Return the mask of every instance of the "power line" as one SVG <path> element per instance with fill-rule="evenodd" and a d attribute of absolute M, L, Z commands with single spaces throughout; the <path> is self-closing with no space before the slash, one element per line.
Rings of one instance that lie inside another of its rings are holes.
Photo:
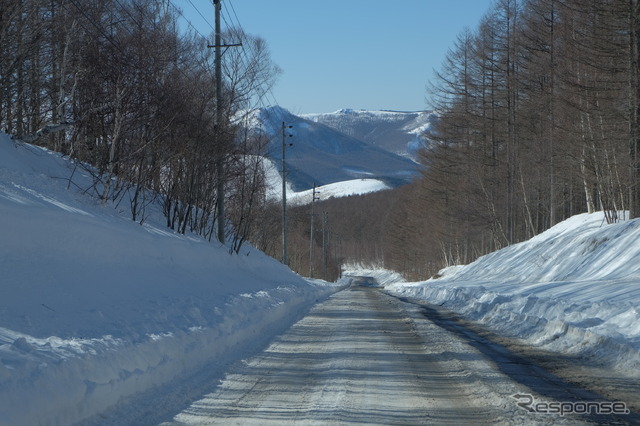
<path fill-rule="evenodd" d="M 77 0 L 69 0 L 75 7 L 96 30 L 112 45 L 121 53 L 123 57 L 127 57 L 127 54 L 117 41 L 111 37 L 101 23 L 97 23 L 77 2 Z M 231 1 L 227 0 L 225 2 L 229 4 L 229 8 L 223 8 L 224 13 L 222 16 L 224 21 L 228 27 L 236 28 L 241 36 L 244 37 L 245 33 L 240 22 L 236 11 Z M 279 103 L 270 87 L 265 92 L 258 96 L 254 105 L 266 108 L 271 105 L 278 105 Z M 177 14 L 204 40 L 208 39 L 184 14 L 180 8 L 176 6 L 173 0 L 169 0 L 168 2 Z M 255 57 L 256 53 L 251 43 L 243 43 L 241 47 L 243 66 L 248 67 L 250 62 L 250 55 L 247 51 L 247 47 Z M 133 16 L 127 7 L 124 6 L 120 0 L 115 0 L 119 6 L 137 26 L 143 27 L 143 23 Z M 194 9 L 203 19 L 212 30 L 214 29 L 211 24 L 192 0 L 188 0 L 191 5 Z M 133 37 L 133 32 L 128 26 L 122 25 L 122 27 Z M 210 71 L 202 63 L 197 62 L 204 71 Z M 155 28 L 157 24 L 153 19 L 148 18 Z M 184 69 L 178 67 L 179 72 L 185 73 Z M 122 20 L 113 24 L 115 25 L 122 24 Z M 83 28 L 87 31 L 89 30 L 81 23 L 80 23 Z M 142 16 L 144 20 L 144 13 Z"/>
<path fill-rule="evenodd" d="M 212 25 L 207 19 L 194 4 L 192 1 L 193 0 L 188 0 L 191 5 L 207 24 L 212 31 L 215 31 L 214 27 Z"/>
<path fill-rule="evenodd" d="M 242 35 L 246 34 L 241 24 L 234 6 L 232 0 L 224 0 L 230 7 L 222 9 L 226 14 L 229 20 L 233 23 L 233 27 L 237 27 Z M 256 104 L 261 106 L 268 110 L 268 106 L 275 106 L 279 104 L 270 86 L 267 90 L 256 99 Z M 249 58 L 249 54 L 246 49 L 250 50 L 252 56 L 256 56 L 257 53 L 251 43 L 243 43 L 242 52 L 246 63 L 250 62 Z M 264 102 L 266 97 L 267 103 Z M 234 16 L 230 16 L 232 12 Z"/>
<path fill-rule="evenodd" d="M 178 15 L 183 18 L 186 23 L 203 39 L 206 41 L 207 37 L 203 35 L 193 23 L 184 15 L 183 11 L 174 4 L 172 0 L 169 0 L 168 3 L 172 6 L 176 13 Z M 211 28 L 213 31 L 213 28 L 210 23 L 206 20 L 207 23 Z M 198 12 L 201 16 L 203 16 L 202 15 L 198 9 L 194 6 L 194 7 Z M 190 2 L 192 5 L 194 4 Z"/>
<path fill-rule="evenodd" d="M 255 57 L 257 53 L 252 43 L 250 43 L 246 37 L 246 33 L 231 0 L 224 0 L 222 5 L 228 5 L 228 7 L 221 7 L 221 17 L 228 28 L 234 28 L 237 35 L 241 37 L 242 44 L 239 46 L 240 58 L 243 68 L 248 68 L 251 61 L 250 57 Z M 245 116 L 248 116 L 255 108 L 262 108 L 266 113 L 270 120 L 276 122 L 280 117 L 273 116 L 269 107 L 280 105 L 270 86 L 254 97 L 248 106 Z M 172 0 L 168 0 L 170 4 L 187 23 L 199 34 L 204 38 L 202 34 L 184 14 L 183 12 L 178 9 Z M 205 14 L 190 0 L 188 0 L 191 5 L 199 16 L 215 31 L 211 26 L 210 22 L 205 18 Z M 216 7 L 212 0 L 208 3 L 213 7 Z"/>

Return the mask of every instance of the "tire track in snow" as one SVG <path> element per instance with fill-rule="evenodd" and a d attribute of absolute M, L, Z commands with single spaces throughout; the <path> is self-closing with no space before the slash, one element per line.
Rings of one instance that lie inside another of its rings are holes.
<path fill-rule="evenodd" d="M 588 417 L 531 414 L 518 406 L 513 394 L 530 393 L 537 399 L 570 394 L 577 398 L 592 396 L 583 391 L 555 378 L 530 362 L 510 353 L 506 348 L 475 334 L 442 311 L 387 295 L 378 289 L 371 278 L 354 278 L 352 287 L 332 296 L 326 301 L 315 306 L 310 313 L 273 342 L 266 350 L 231 371 L 213 391 L 163 425 L 268 424 L 280 425 L 293 424 L 503 424 L 535 425 L 550 424 L 631 424 L 636 417 L 612 419 L 606 416 Z"/>
<path fill-rule="evenodd" d="M 406 316 L 402 308 L 403 303 L 374 289 L 356 286 L 332 296 L 329 300 L 316 306 L 309 315 L 296 324 L 261 354 L 247 361 L 244 366 L 228 375 L 215 391 L 175 417 L 173 424 L 228 424 L 345 423 L 360 422 L 384 424 L 409 424 L 455 422 L 494 423 L 486 408 L 475 404 L 462 390 L 464 379 L 447 370 L 426 348 L 428 344 L 417 333 L 412 319 Z"/>

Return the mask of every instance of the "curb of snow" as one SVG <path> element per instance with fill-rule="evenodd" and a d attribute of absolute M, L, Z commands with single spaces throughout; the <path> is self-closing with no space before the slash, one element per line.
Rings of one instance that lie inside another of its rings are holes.
<path fill-rule="evenodd" d="M 38 339 L 25 335 L 17 335 L 11 346 L 21 364 L 10 370 L 0 363 L 0 400 L 5 409 L 0 418 L 0 425 L 28 424 L 33 425 L 59 425 L 72 424 L 100 413 L 129 397 L 173 381 L 190 374 L 219 359 L 231 360 L 255 350 L 266 335 L 277 335 L 301 317 L 311 305 L 337 291 L 340 287 L 310 283 L 309 287 L 297 286 L 283 286 L 272 290 L 234 296 L 223 306 L 215 307 L 221 322 L 209 327 L 197 327 L 161 335 L 151 334 L 142 342 L 132 343 L 106 336 L 100 339 L 74 340 L 65 341 L 56 338 Z M 39 410 L 25 410 L 25 395 L 29 395 L 29 404 Z"/>

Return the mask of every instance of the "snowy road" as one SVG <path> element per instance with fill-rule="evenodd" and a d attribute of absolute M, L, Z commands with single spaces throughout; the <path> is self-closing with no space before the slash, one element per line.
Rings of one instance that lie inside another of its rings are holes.
<path fill-rule="evenodd" d="M 603 401 L 598 396 L 571 386 L 497 344 L 488 341 L 461 326 L 438 310 L 402 301 L 382 293 L 368 277 L 355 278 L 352 286 L 320 304 L 263 352 L 237 366 L 213 391 L 163 425 L 254 424 L 319 424 L 352 423 L 388 424 L 562 424 L 605 423 L 614 419 L 603 415 L 582 418 L 572 415 L 530 413 L 521 407 L 530 398 L 545 403 L 555 401 Z M 617 416 L 621 424 L 634 422 L 639 419 L 634 414 Z M 515 399 L 514 394 L 529 395 Z"/>

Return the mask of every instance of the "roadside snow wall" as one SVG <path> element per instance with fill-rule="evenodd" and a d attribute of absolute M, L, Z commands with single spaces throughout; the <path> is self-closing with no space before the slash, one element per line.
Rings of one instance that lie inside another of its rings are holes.
<path fill-rule="evenodd" d="M 217 360 L 233 360 L 252 350 L 269 336 L 277 335 L 302 316 L 310 306 L 334 291 L 335 287 L 310 285 L 306 288 L 291 286 L 233 297 L 223 306 L 214 308 L 220 320 L 219 324 L 209 327 L 200 327 L 163 334 L 152 334 L 137 342 L 109 336 L 89 339 L 62 339 L 54 337 L 39 339 L 0 328 L 1 357 L 0 368 L 0 424 L 4 426 L 27 425 L 69 425 L 97 414 L 116 404 L 121 400 L 188 375 Z"/>
<path fill-rule="evenodd" d="M 235 360 L 262 345 L 296 321 L 313 304 L 340 288 L 320 281 L 309 282 L 276 261 L 246 244 L 240 254 L 230 255 L 227 247 L 193 235 L 176 233 L 166 227 L 159 201 L 146 205 L 144 224 L 135 223 L 123 207 L 131 201 L 125 198 L 118 204 L 104 203 L 88 194 L 95 182 L 86 168 L 52 151 L 18 142 L 0 133 L 0 309 L 0 425 L 69 425 L 99 414 L 121 401 L 195 373 L 212 362 Z"/>
<path fill-rule="evenodd" d="M 603 212 L 574 216 L 529 240 L 489 254 L 468 265 L 449 268 L 441 271 L 442 278 L 414 283 L 395 282 L 385 287 L 392 293 L 419 299 L 443 306 L 472 320 L 479 321 L 505 335 L 522 339 L 530 344 L 558 352 L 583 355 L 616 369 L 625 375 L 640 377 L 640 218 L 609 225 L 604 222 Z"/>

